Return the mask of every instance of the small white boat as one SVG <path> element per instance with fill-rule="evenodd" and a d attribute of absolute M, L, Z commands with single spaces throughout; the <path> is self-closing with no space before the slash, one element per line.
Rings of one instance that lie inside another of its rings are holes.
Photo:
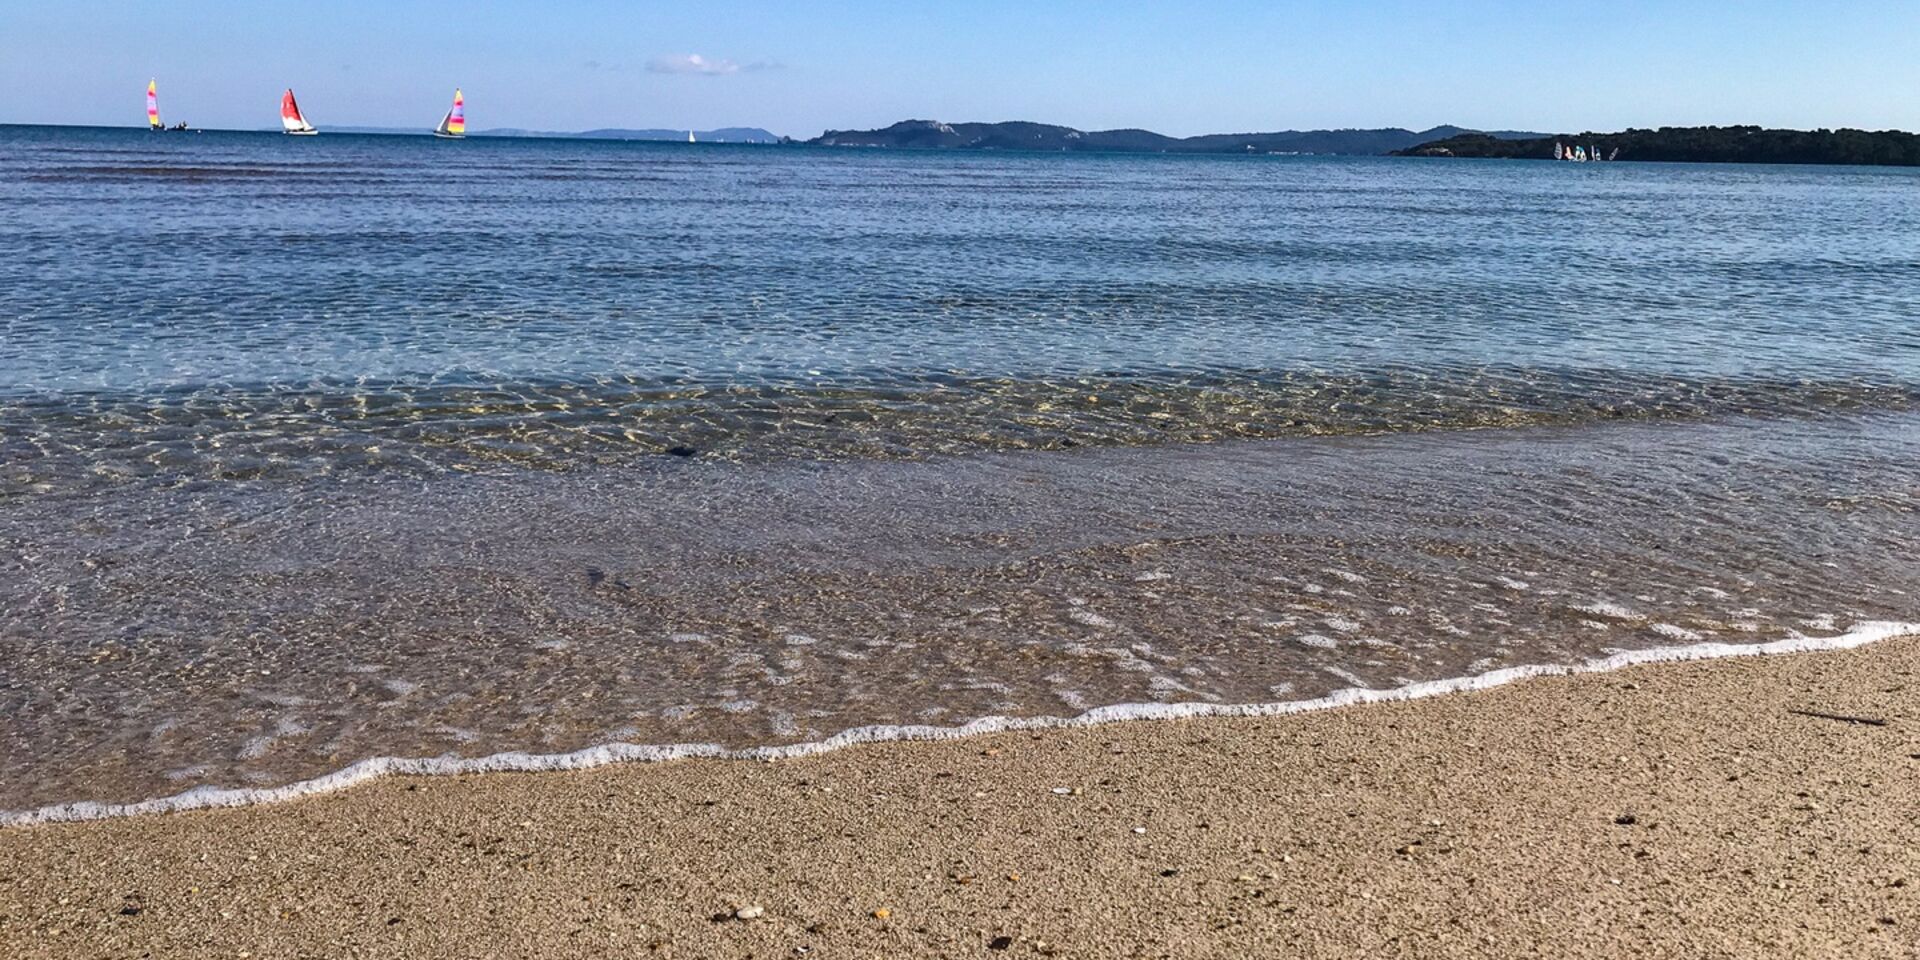
<path fill-rule="evenodd" d="M 456 88 L 452 105 L 434 131 L 435 137 L 448 138 L 461 138 L 465 137 L 464 98 L 460 89 Z"/>
<path fill-rule="evenodd" d="M 283 126 L 283 132 L 289 135 L 315 135 L 319 131 L 302 116 L 292 91 L 289 87 L 284 93 L 281 105 L 281 118 Z"/>

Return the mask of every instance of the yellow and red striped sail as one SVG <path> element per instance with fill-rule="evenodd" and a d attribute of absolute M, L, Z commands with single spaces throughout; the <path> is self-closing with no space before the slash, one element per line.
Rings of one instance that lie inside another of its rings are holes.
<path fill-rule="evenodd" d="M 147 117 L 150 129 L 160 129 L 162 125 L 157 104 L 157 92 L 156 81 L 150 80 L 146 94 L 146 103 Z"/>
<path fill-rule="evenodd" d="M 452 106 L 435 131 L 436 135 L 450 137 L 460 137 L 465 135 L 464 98 L 460 89 L 456 88 Z"/>

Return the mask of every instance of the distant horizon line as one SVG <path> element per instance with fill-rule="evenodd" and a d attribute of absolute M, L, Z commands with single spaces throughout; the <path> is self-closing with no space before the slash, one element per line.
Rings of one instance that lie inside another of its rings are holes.
<path fill-rule="evenodd" d="M 730 125 L 703 129 L 696 127 L 597 127 L 574 131 L 545 130 L 517 127 L 491 127 L 469 132 L 466 136 L 520 136 L 524 138 L 565 138 L 603 132 L 669 132 L 682 135 L 689 132 L 696 134 L 735 131 L 756 131 L 778 137 L 783 137 L 765 128 L 741 125 Z M 425 125 L 419 127 L 343 123 L 328 123 L 317 127 L 323 131 L 370 135 L 433 135 L 433 126 Z M 42 127 L 111 130 L 149 130 L 140 123 L 78 123 L 23 121 L 0 121 L 0 127 Z M 221 133 L 282 133 L 283 129 L 272 124 L 252 127 L 211 126 L 191 126 L 190 130 Z"/>
<path fill-rule="evenodd" d="M 875 133 L 907 124 L 971 125 L 984 126 L 1027 124 L 1089 133 L 1146 132 L 1176 140 L 1192 140 L 1213 137 L 1400 131 L 1417 134 L 1450 128 L 1473 133 L 1526 133 L 1530 136 L 1574 137 L 1644 130 L 1751 128 L 1792 132 L 1857 131 L 1872 133 L 1915 133 L 1896 127 L 1879 128 L 1842 126 L 1779 127 L 1750 123 L 1661 124 L 1654 126 L 1625 125 L 1616 131 L 1589 129 L 1578 131 L 1523 131 L 1518 128 L 1473 127 L 1442 123 L 1423 128 L 1408 126 L 1351 126 L 1219 132 L 1181 136 L 1162 134 L 1145 127 L 1116 127 L 1091 130 L 1068 125 L 1026 120 L 986 121 L 942 121 L 911 118 L 872 128 L 824 128 L 816 138 L 780 134 L 766 127 L 732 124 L 706 128 L 661 126 L 637 127 L 603 126 L 571 130 L 553 130 L 501 125 L 472 131 L 466 136 L 535 139 L 612 139 L 655 140 L 664 138 L 648 137 L 586 136 L 592 134 L 646 133 L 703 134 L 754 132 L 794 144 L 803 144 L 841 134 Z M 327 123 L 318 127 L 323 131 L 361 135 L 432 136 L 432 125 L 410 126 L 354 123 Z M 47 127 L 112 130 L 121 129 L 148 130 L 138 122 L 105 123 L 27 121 L 0 121 L 0 127 Z M 223 126 L 189 127 L 197 131 L 224 133 L 283 133 L 281 126 L 265 125 L 243 127 Z"/>

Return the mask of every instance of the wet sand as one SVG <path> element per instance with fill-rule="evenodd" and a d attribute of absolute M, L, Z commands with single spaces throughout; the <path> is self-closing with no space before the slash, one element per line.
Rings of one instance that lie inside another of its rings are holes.
<path fill-rule="evenodd" d="M 686 761 L 569 773 L 388 780 L 347 792 L 272 806 L 0 831 L 0 955 L 11 957 L 176 956 L 636 957 L 1125 956 L 1916 956 L 1920 935 L 1920 639 L 1903 638 L 1845 652 L 1637 667 L 1611 674 L 1537 679 L 1491 691 L 1277 718 L 1133 723 L 932 743 L 888 743 L 776 763 Z"/>

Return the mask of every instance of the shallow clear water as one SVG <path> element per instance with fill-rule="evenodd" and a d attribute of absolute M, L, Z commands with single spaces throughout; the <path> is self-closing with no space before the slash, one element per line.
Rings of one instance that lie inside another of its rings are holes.
<path fill-rule="evenodd" d="M 0 129 L 0 535 L 0 809 L 291 781 L 371 756 L 566 750 L 606 741 L 789 744 L 855 726 L 1074 712 L 1106 703 L 1288 699 L 1682 642 L 1834 634 L 1863 619 L 1919 620 L 1920 176 L 1896 170 L 896 152 L 545 141 Z"/>
<path fill-rule="evenodd" d="M 1442 163 L 1363 159 L 901 154 L 895 152 L 547 141 L 212 134 L 181 136 L 8 127 L 0 137 L 4 318 L 0 318 L 0 496 L 130 478 L 194 479 L 618 461 L 682 445 L 720 456 L 912 456 L 986 448 L 1254 437 L 1911 404 L 1920 339 L 1920 177 L 1907 170 Z"/>

